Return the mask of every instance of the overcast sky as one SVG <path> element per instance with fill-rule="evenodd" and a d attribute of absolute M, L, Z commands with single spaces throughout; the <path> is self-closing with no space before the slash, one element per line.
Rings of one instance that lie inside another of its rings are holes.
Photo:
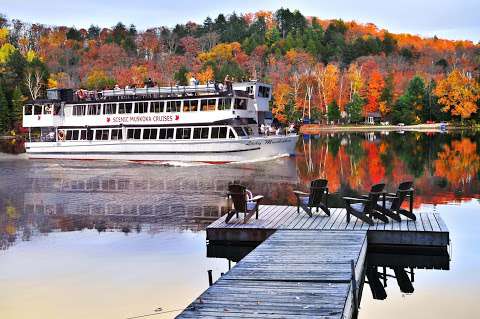
<path fill-rule="evenodd" d="M 51 25 L 62 25 L 84 27 L 94 24 L 104 27 L 110 27 L 121 21 L 125 24 L 135 24 L 139 30 L 154 26 L 166 25 L 171 26 L 189 21 L 200 23 L 208 16 L 215 17 L 220 13 L 230 13 L 234 11 L 238 13 L 253 12 L 260 10 L 275 10 L 281 7 L 300 10 L 305 16 L 317 16 L 324 19 L 331 18 L 341 18 L 345 20 L 355 20 L 361 22 L 371 22 L 392 32 L 405 32 L 429 36 L 436 35 L 443 38 L 472 40 L 476 42 L 480 42 L 480 0 L 398 0 L 393 2 L 386 0 L 331 0 L 303 1 L 237 0 L 233 1 L 185 0 L 154 1 L 140 0 L 105 0 L 101 1 L 89 0 L 72 1 L 58 0 L 51 1 L 45 0 L 0 0 L 0 13 L 6 14 L 8 18 L 16 18 L 24 21 L 41 23 Z"/>

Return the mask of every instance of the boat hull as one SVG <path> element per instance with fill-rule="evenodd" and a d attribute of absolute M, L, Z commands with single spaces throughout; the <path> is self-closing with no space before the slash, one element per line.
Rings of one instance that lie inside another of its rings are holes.
<path fill-rule="evenodd" d="M 189 140 L 185 141 L 179 140 L 154 141 L 142 140 L 141 142 L 133 140 L 119 141 L 89 141 L 67 142 L 36 142 L 26 143 L 26 151 L 29 158 L 36 159 L 64 159 L 87 160 L 119 160 L 142 161 L 171 161 L 216 163 L 239 162 L 271 159 L 275 157 L 294 155 L 298 135 L 290 135 L 286 136 L 274 136 L 245 139 L 205 140 Z"/>

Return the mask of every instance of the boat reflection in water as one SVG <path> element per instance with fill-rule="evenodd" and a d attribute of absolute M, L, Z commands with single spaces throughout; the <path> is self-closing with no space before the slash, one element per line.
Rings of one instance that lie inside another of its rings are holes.
<path fill-rule="evenodd" d="M 419 269 L 444 270 L 450 270 L 450 258 L 446 247 L 419 247 L 385 246 L 369 245 L 367 254 L 363 280 L 361 291 L 363 290 L 363 283 L 367 283 L 371 291 L 373 299 L 382 300 L 387 299 L 387 293 L 385 289 L 390 281 L 395 281 L 399 289 L 402 293 L 409 294 L 414 293 L 415 271 Z M 207 257 L 216 258 L 227 258 L 230 269 L 232 262 L 238 262 L 256 248 L 257 243 L 244 243 L 237 245 L 218 243 L 209 243 L 207 246 Z"/>
<path fill-rule="evenodd" d="M 262 163 L 238 165 L 179 167 L 159 167 L 155 165 L 143 165 L 127 163 L 71 162 L 60 165 L 50 162 L 36 162 L 27 169 L 6 171 L 4 187 L 0 187 L 0 193 L 4 193 L 0 200 L 0 206 L 7 206 L 10 213 L 0 220 L 1 249 L 5 249 L 18 239 L 27 240 L 36 233 L 47 233 L 53 231 L 71 231 L 85 229 L 95 229 L 99 231 L 120 230 L 126 233 L 133 231 L 146 231 L 152 233 L 168 230 L 184 230 L 199 231 L 225 213 L 227 204 L 225 192 L 229 183 L 236 181 L 249 185 L 253 191 L 266 194 L 265 203 L 279 202 L 278 194 L 284 186 L 297 184 L 295 162 L 288 158 L 275 160 L 274 163 Z M 274 185 L 270 184 L 272 180 L 276 181 Z M 25 173 L 19 177 L 19 172 Z"/>

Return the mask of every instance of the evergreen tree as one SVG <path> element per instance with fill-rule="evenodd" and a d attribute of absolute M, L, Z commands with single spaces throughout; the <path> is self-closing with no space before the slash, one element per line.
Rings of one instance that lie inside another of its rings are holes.
<path fill-rule="evenodd" d="M 394 106 L 392 114 L 392 121 L 395 123 L 413 124 L 415 121 L 415 112 L 410 96 L 404 93 L 397 101 Z"/>
<path fill-rule="evenodd" d="M 17 86 L 13 92 L 12 97 L 12 122 L 15 124 L 21 124 L 22 120 L 23 110 L 23 98 L 22 93 L 19 87 Z"/>
<path fill-rule="evenodd" d="M 390 72 L 386 78 L 385 81 L 385 85 L 382 91 L 380 98 L 380 102 L 383 102 L 384 106 L 383 109 L 380 110 L 384 116 L 391 112 L 391 110 L 393 106 L 393 93 L 394 89 L 393 76 Z"/>
<path fill-rule="evenodd" d="M 0 133 L 4 133 L 10 129 L 10 123 L 9 119 L 10 117 L 10 113 L 8 103 L 4 90 L 2 86 L 0 86 Z"/>
<path fill-rule="evenodd" d="M 362 112 L 363 105 L 365 104 L 364 100 L 357 94 L 356 93 L 352 96 L 352 100 L 346 105 L 346 110 L 349 117 L 350 122 L 353 123 L 357 123 L 361 121 L 363 119 Z"/>
<path fill-rule="evenodd" d="M 425 105 L 425 84 L 422 78 L 416 75 L 409 83 L 408 87 L 405 94 L 408 95 L 411 102 L 415 111 L 416 116 L 422 121 L 426 121 L 428 118 L 429 112 L 428 114 L 428 109 Z"/>
<path fill-rule="evenodd" d="M 337 103 L 334 99 L 328 106 L 327 116 L 329 121 L 338 121 L 340 118 L 340 111 Z"/>

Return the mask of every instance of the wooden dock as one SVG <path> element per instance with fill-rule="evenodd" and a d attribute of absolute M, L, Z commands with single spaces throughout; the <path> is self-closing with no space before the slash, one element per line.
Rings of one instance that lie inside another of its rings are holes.
<path fill-rule="evenodd" d="M 252 218 L 247 224 L 243 224 L 241 219 L 234 218 L 227 224 L 223 216 L 206 228 L 207 240 L 215 242 L 262 242 L 277 230 L 300 230 L 367 231 L 369 243 L 383 245 L 401 245 L 446 247 L 449 243 L 449 232 L 442 218 L 436 213 L 431 212 L 425 213 L 417 213 L 417 221 L 403 219 L 399 222 L 392 220 L 388 223 L 377 220 L 373 226 L 367 224 L 353 216 L 348 224 L 346 220 L 346 210 L 342 208 L 331 208 L 331 216 L 327 216 L 322 212 L 316 213 L 311 217 L 301 210 L 298 215 L 296 206 L 285 206 L 265 205 L 260 207 L 259 219 Z"/>
<path fill-rule="evenodd" d="M 366 231 L 355 231 L 347 232 L 325 231 L 320 232 L 315 230 L 304 231 L 279 230 L 261 244 L 232 268 L 228 273 L 224 275 L 191 304 L 177 318 L 324 318 L 351 318 L 356 309 L 360 296 L 367 246 Z"/>
<path fill-rule="evenodd" d="M 299 214 L 296 207 L 265 205 L 260 208 L 259 219 L 252 219 L 245 225 L 241 219 L 233 218 L 227 225 L 224 215 L 206 228 L 208 243 L 219 246 L 222 251 L 238 248 L 236 252 L 246 256 L 216 282 L 180 314 L 177 318 L 338 318 L 350 319 L 355 317 L 361 295 L 367 260 L 367 243 L 380 247 L 397 247 L 408 250 L 410 246 L 445 250 L 449 243 L 449 232 L 442 218 L 437 213 L 417 213 L 417 221 L 403 219 L 399 222 L 391 220 L 387 223 L 377 221 L 371 226 L 352 216 L 350 223 L 346 223 L 346 210 L 339 208 L 331 208 L 331 216 L 327 216 L 322 212 L 316 213 L 311 217 L 301 210 Z M 382 265 L 397 264 L 403 257 L 389 254 L 388 256 L 378 252 L 370 257 Z M 430 261 L 415 255 L 416 264 L 420 267 L 430 267 L 447 269 L 444 256 L 440 256 L 432 267 Z M 231 244 L 261 244 L 248 254 L 249 249 L 238 246 L 227 246 Z"/>

